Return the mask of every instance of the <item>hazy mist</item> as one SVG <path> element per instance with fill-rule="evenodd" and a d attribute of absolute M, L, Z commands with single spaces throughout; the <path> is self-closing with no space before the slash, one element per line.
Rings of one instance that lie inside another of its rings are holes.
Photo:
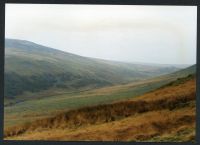
<path fill-rule="evenodd" d="M 47 46 L 84 56 L 106 59 L 113 60 L 133 62 L 140 62 L 166 64 L 192 64 L 196 63 L 196 38 L 197 16 L 197 6 L 145 6 L 111 5 L 71 5 L 17 4 L 6 4 L 6 13 L 5 34 L 6 38 L 11 38 L 27 40 Z"/>

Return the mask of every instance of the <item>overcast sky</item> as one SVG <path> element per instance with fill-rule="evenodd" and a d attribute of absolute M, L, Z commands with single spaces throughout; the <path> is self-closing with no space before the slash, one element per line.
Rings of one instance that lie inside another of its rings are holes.
<path fill-rule="evenodd" d="M 197 14 L 197 7 L 193 6 L 147 6 L 113 5 L 65 5 L 13 4 L 6 4 L 6 15 L 5 34 L 6 38 L 11 38 L 27 40 L 47 46 L 80 55 L 98 58 L 113 60 L 133 62 L 140 62 L 166 64 L 192 64 L 196 63 L 196 36 Z"/>

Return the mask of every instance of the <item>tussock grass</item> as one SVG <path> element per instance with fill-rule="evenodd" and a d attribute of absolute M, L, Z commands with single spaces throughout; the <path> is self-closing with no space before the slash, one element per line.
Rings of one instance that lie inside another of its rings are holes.
<path fill-rule="evenodd" d="M 171 111 L 166 109 L 159 111 L 152 111 L 128 117 L 123 119 L 101 124 L 84 126 L 85 127 L 80 127 L 72 129 L 66 128 L 63 129 L 61 128 L 45 129 L 32 131 L 16 136 L 9 137 L 5 139 L 26 140 L 56 140 L 79 141 L 150 141 L 150 139 L 157 141 L 160 139 L 172 136 L 174 134 L 179 134 L 183 139 L 183 136 L 187 137 L 187 141 L 192 138 L 191 132 L 194 132 L 195 124 L 195 111 L 194 107 L 190 108 L 182 108 L 177 110 Z M 184 131 L 182 130 L 192 130 L 189 132 L 181 133 Z M 195 135 L 193 133 L 193 138 Z"/>
<path fill-rule="evenodd" d="M 128 118 L 132 116 L 144 114 L 150 112 L 158 112 L 161 110 L 168 110 L 172 112 L 175 110 L 178 110 L 182 108 L 195 108 L 194 102 L 195 98 L 195 90 L 194 79 L 188 81 L 183 84 L 182 83 L 178 85 L 174 86 L 169 86 L 147 94 L 136 99 L 126 101 L 118 102 L 111 104 L 101 105 L 89 107 L 86 107 L 61 113 L 53 117 L 51 117 L 34 121 L 33 122 L 9 128 L 4 131 L 4 137 L 8 137 L 17 136 L 24 133 L 29 132 L 40 130 L 70 129 L 77 129 L 82 127 L 93 126 L 101 124 L 106 124 L 112 122 L 123 120 L 124 118 Z M 192 121 L 193 123 L 195 119 L 195 115 L 188 115 L 178 116 L 174 118 L 168 114 L 168 118 L 164 120 L 157 115 L 157 120 L 151 123 L 151 125 L 157 133 L 155 134 L 141 134 L 143 135 L 138 134 L 135 138 L 137 140 L 145 140 L 154 136 L 158 133 L 162 134 L 164 130 L 168 130 L 174 126 L 179 126 L 190 123 Z M 147 95 L 149 99 L 144 99 Z M 175 92 L 171 92 L 172 90 L 176 90 Z M 170 121 L 173 123 L 170 126 Z M 193 104 L 193 106 L 190 105 Z M 150 119 L 146 118 L 148 120 Z"/>

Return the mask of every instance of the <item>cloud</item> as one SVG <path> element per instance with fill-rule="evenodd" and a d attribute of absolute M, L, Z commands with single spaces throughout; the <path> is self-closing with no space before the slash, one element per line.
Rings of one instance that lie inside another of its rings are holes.
<path fill-rule="evenodd" d="M 161 63 L 192 64 L 196 62 L 196 40 L 197 8 L 194 6 L 148 6 L 114 5 L 70 5 L 26 4 L 6 4 L 6 37 L 20 39 L 24 39 L 65 51 L 85 56 L 107 59 L 132 62 L 137 61 L 146 62 Z"/>

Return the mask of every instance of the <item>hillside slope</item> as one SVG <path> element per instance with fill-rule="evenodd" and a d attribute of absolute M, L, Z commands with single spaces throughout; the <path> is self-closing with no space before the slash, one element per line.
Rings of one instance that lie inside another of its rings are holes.
<path fill-rule="evenodd" d="M 184 78 L 180 78 L 166 85 L 161 88 L 136 98 L 121 102 L 117 102 L 112 104 L 102 105 L 77 109 L 62 113 L 49 118 L 37 120 L 29 124 L 25 124 L 21 126 L 13 127 L 4 131 L 5 139 L 26 140 L 57 140 L 80 141 L 86 140 L 103 141 L 101 140 L 108 141 L 194 141 L 195 137 L 195 120 L 196 116 L 195 112 L 196 108 L 195 98 L 196 94 L 196 86 L 195 81 L 196 79 L 194 75 L 190 75 Z"/>
<path fill-rule="evenodd" d="M 6 39 L 5 42 L 5 98 L 12 98 L 21 95 L 25 92 L 36 92 L 44 90 L 47 90 L 51 88 L 56 89 L 58 88 L 68 90 L 75 90 L 87 88 L 93 88 L 111 85 L 116 84 L 121 84 L 145 79 L 173 72 L 179 69 L 173 67 L 167 66 L 167 67 L 148 65 L 126 63 L 111 61 L 90 58 L 84 57 L 54 49 L 36 44 L 28 41 L 11 39 Z"/>
<path fill-rule="evenodd" d="M 195 71 L 196 65 L 192 66 L 174 73 L 141 81 L 128 83 L 129 84 L 123 84 L 111 86 L 105 86 L 100 88 L 84 90 L 83 91 L 67 92 L 65 90 L 59 91 L 52 90 L 44 92 L 32 94 L 26 94 L 25 97 L 20 99 L 18 96 L 17 99 L 12 98 L 8 101 L 5 97 L 4 101 L 4 127 L 6 128 L 11 126 L 20 124 L 53 115 L 61 111 L 75 109 L 82 107 L 90 106 L 95 105 L 112 103 L 117 101 L 126 100 L 130 98 L 136 97 L 159 88 L 168 83 L 177 79 L 181 76 L 182 77 L 190 76 L 191 74 L 195 74 L 196 70 Z"/>
<path fill-rule="evenodd" d="M 166 79 L 169 78 L 179 78 L 186 77 L 188 75 L 192 74 L 196 74 L 196 64 L 192 65 L 183 69 L 179 70 L 169 74 L 160 76 L 156 78 Z"/>

